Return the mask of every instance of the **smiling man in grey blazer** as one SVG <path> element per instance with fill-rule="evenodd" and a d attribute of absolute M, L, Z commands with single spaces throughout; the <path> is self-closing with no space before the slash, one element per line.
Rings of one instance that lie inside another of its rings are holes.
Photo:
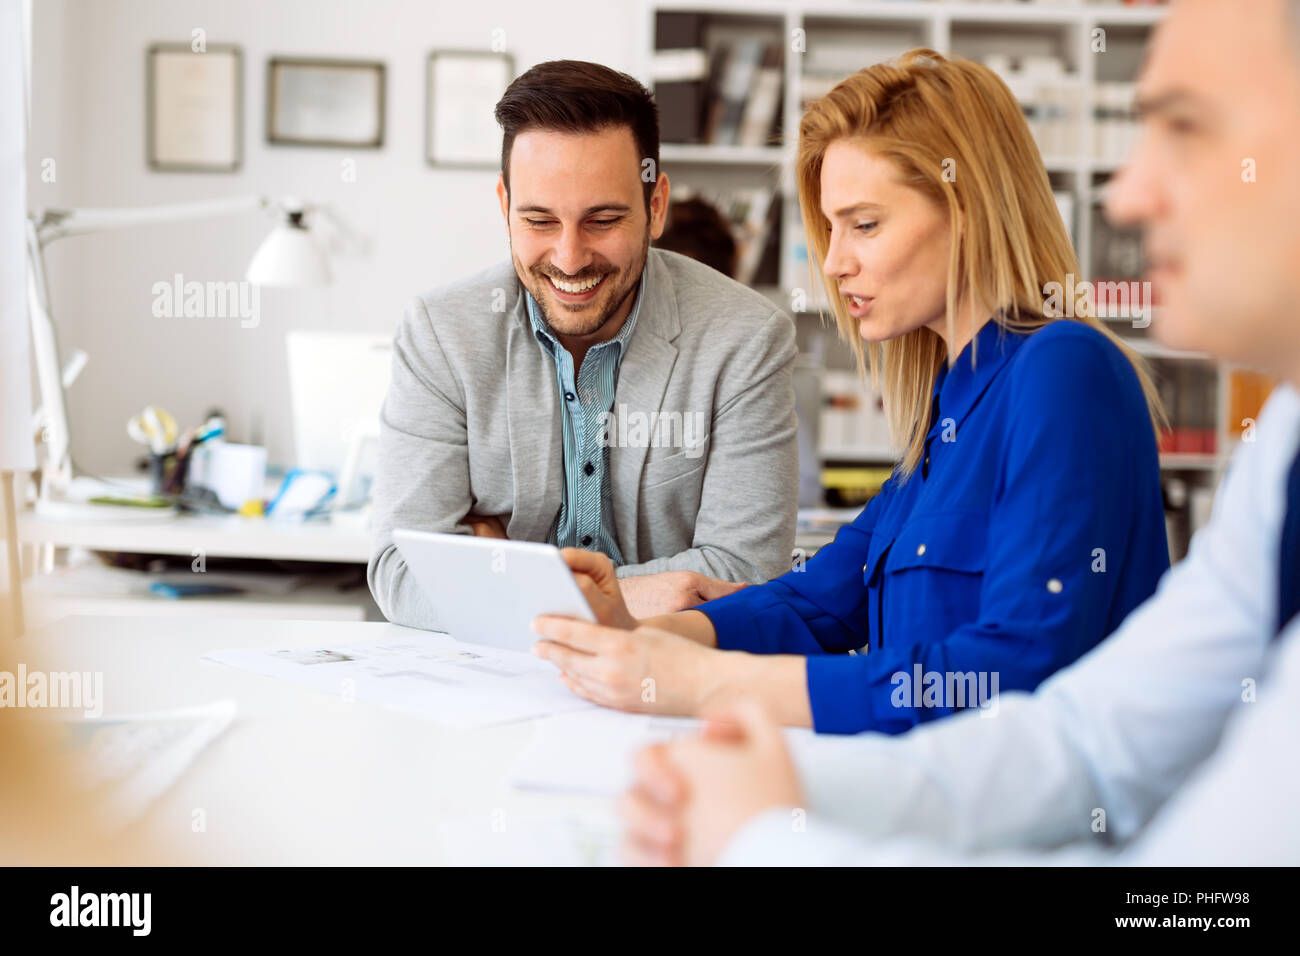
<path fill-rule="evenodd" d="M 649 247 L 663 230 L 670 183 L 658 170 L 658 111 L 648 91 L 632 78 L 596 64 L 552 60 L 517 77 L 495 109 L 504 133 L 498 196 L 510 239 L 511 260 L 415 299 L 407 309 L 395 338 L 392 380 L 382 411 L 380 458 L 374 493 L 374 545 L 367 576 L 376 601 L 390 621 L 434 629 L 439 619 L 391 541 L 395 527 L 506 537 L 602 551 L 615 562 L 629 606 L 639 617 L 683 609 L 731 589 L 721 581 L 758 583 L 789 569 L 794 537 L 797 471 L 792 365 L 795 352 L 793 323 L 763 296 L 688 258 Z"/>

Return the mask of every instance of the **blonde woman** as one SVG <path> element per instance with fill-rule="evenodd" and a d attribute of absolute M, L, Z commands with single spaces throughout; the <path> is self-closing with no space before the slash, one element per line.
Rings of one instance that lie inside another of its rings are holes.
<path fill-rule="evenodd" d="M 805 564 L 779 578 L 673 615 L 636 622 L 625 610 L 609 560 L 587 551 L 565 552 L 601 623 L 539 617 L 537 654 L 557 664 L 574 693 L 619 709 L 690 715 L 752 695 L 782 722 L 826 732 L 898 732 L 965 707 L 994 708 L 998 691 L 1029 690 L 1098 643 L 1151 593 L 1169 564 L 1155 440 L 1163 417 L 1149 376 L 1139 358 L 1085 308 L 1066 318 L 1048 314 L 1052 290 L 1078 284 L 1078 264 L 1020 105 L 994 73 L 979 64 L 918 50 L 849 77 L 811 106 L 801 121 L 797 161 L 799 195 L 811 258 L 820 272 L 842 336 L 880 384 L 893 435 L 902 452 L 894 474 L 856 520 Z"/>

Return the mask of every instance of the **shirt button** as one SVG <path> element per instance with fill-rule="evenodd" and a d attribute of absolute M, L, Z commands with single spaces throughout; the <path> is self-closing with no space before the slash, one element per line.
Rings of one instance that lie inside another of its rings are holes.
<path fill-rule="evenodd" d="M 922 556 L 926 553 L 927 547 L 923 542 L 922 544 L 918 545 L 916 552 L 917 556 Z"/>
<path fill-rule="evenodd" d="M 585 474 L 589 476 L 592 475 L 595 469 L 591 462 L 587 462 L 584 466 L 584 470 Z"/>
<path fill-rule="evenodd" d="M 864 575 L 867 573 L 868 568 L 868 564 L 864 564 L 862 567 L 862 571 Z"/>
<path fill-rule="evenodd" d="M 1058 578 L 1053 578 L 1048 580 L 1046 586 L 1049 593 L 1058 594 L 1063 591 L 1063 584 Z"/>
<path fill-rule="evenodd" d="M 592 543 L 593 539 L 591 535 L 585 535 L 581 540 L 583 545 L 588 546 Z"/>
<path fill-rule="evenodd" d="M 575 400 L 575 396 L 574 393 L 566 391 L 564 394 L 565 399 L 571 402 Z"/>

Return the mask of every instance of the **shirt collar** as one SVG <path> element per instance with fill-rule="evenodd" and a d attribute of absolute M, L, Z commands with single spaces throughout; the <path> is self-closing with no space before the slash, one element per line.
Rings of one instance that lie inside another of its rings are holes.
<path fill-rule="evenodd" d="M 619 331 L 612 339 L 592 347 L 592 351 L 611 345 L 616 346 L 615 355 L 616 359 L 621 361 L 638 320 L 646 286 L 645 277 L 643 272 L 628 316 Z M 539 306 L 531 293 L 525 289 L 525 298 L 527 310 L 531 325 L 538 340 L 553 355 L 558 342 L 547 328 Z"/>
<path fill-rule="evenodd" d="M 994 318 L 985 324 L 952 364 L 945 363 L 936 377 L 934 392 L 938 414 L 931 423 L 932 431 L 943 419 L 952 419 L 955 424 L 960 424 L 1030 333 L 1005 329 Z"/>

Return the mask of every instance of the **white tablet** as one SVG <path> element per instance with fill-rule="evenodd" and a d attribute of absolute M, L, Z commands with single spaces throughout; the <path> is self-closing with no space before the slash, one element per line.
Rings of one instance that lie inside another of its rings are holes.
<path fill-rule="evenodd" d="M 557 548 L 548 544 L 401 529 L 394 530 L 394 541 L 410 570 L 436 610 L 440 627 L 457 639 L 516 650 L 528 650 L 539 637 L 529 626 L 537 615 L 552 614 L 594 621 L 593 613 Z"/>

